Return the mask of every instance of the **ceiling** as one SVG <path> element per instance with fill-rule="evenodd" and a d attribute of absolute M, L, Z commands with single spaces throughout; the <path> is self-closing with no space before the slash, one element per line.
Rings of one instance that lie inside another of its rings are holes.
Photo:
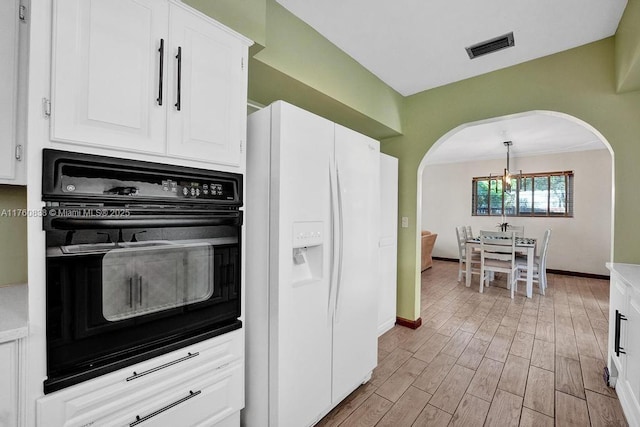
<path fill-rule="evenodd" d="M 426 165 L 506 158 L 506 150 L 503 141 L 513 141 L 509 154 L 512 158 L 550 154 L 551 153 L 607 149 L 600 137 L 583 125 L 565 116 L 549 112 L 530 112 L 466 125 L 446 136 L 429 151 L 425 160 Z"/>
<path fill-rule="evenodd" d="M 611 36 L 615 33 L 628 0 L 548 0 L 526 1 L 500 0 L 485 1 L 417 0 L 381 1 L 359 0 L 276 0 L 283 6 L 357 61 L 391 87 L 405 96 L 569 49 Z M 465 47 L 511 32 L 514 32 L 515 46 L 470 60 Z"/>
<path fill-rule="evenodd" d="M 321 34 L 398 92 L 406 96 L 586 44 L 614 35 L 628 0 L 549 0 L 527 1 L 493 0 L 489 2 L 437 0 L 424 1 L 412 0 L 384 1 L 356 0 L 275 0 Z M 606 148 L 599 137 L 579 123 L 557 114 L 532 112 L 471 124 L 456 131 L 431 149 L 426 158 L 426 164 L 436 164 L 502 158 L 507 156 L 503 141 L 512 140 L 511 157 L 518 157 Z M 511 32 L 514 32 L 515 46 L 470 60 L 465 47 Z"/>

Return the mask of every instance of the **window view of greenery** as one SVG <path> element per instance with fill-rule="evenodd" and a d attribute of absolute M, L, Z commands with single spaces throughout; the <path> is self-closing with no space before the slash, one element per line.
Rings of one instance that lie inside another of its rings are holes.
<path fill-rule="evenodd" d="M 560 216 L 573 217 L 573 172 L 553 172 L 551 173 L 543 173 L 525 174 L 512 178 L 508 187 L 503 189 L 503 182 L 501 177 L 479 177 L 473 178 L 472 214 L 482 216 Z"/>

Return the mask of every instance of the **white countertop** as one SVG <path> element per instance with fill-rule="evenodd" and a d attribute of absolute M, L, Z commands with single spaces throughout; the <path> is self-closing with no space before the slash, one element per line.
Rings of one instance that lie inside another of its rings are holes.
<path fill-rule="evenodd" d="M 28 332 L 28 316 L 27 293 L 27 284 L 20 285 L 12 285 L 0 287 L 0 343 L 15 340 L 27 336 Z"/>
<path fill-rule="evenodd" d="M 614 263 L 606 263 L 607 268 L 611 271 L 617 273 L 627 282 L 631 285 L 635 285 L 636 286 L 640 285 L 640 265 L 636 264 Z"/>

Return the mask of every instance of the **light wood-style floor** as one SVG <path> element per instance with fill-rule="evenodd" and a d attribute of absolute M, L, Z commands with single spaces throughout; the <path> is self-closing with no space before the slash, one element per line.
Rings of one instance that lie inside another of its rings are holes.
<path fill-rule="evenodd" d="M 524 283 L 518 285 L 519 295 L 512 301 L 506 288 L 504 276 L 482 294 L 478 293 L 478 278 L 474 275 L 471 288 L 457 282 L 457 262 L 434 261 L 433 267 L 422 274 L 422 326 L 416 330 L 396 326 L 379 338 L 379 362 L 370 381 L 356 390 L 323 419 L 318 426 L 551 426 L 627 426 L 614 390 L 607 387 L 602 379 L 607 344 L 609 281 L 548 274 L 547 296 L 540 296 L 536 284 L 532 300 L 524 297 Z"/>

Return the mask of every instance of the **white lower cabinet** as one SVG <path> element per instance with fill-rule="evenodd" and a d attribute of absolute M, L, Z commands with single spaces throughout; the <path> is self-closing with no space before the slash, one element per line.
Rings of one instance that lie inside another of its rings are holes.
<path fill-rule="evenodd" d="M 626 307 L 629 290 L 628 285 L 617 277 L 617 274 L 612 271 L 611 276 L 609 306 L 609 332 L 608 336 L 609 358 L 611 362 L 615 364 L 616 368 L 621 367 L 624 356 L 624 353 L 615 350 L 622 340 L 623 345 L 626 340 L 626 322 L 621 321 L 617 323 L 616 318 L 621 313 L 626 312 Z"/>
<path fill-rule="evenodd" d="M 20 408 L 22 399 L 21 396 L 22 384 L 20 372 L 21 344 L 20 339 L 11 341 L 0 343 L 0 426 L 15 426 L 22 425 L 21 419 Z"/>
<path fill-rule="evenodd" d="M 640 425 L 640 342 L 638 338 L 640 334 L 640 265 L 612 263 L 606 265 L 611 271 L 609 317 L 608 367 L 616 389 L 620 402 L 629 425 Z"/>
<path fill-rule="evenodd" d="M 43 397 L 37 401 L 37 422 L 39 426 L 87 426 L 91 425 L 110 426 L 239 426 L 239 412 L 244 404 L 244 330 L 238 330 L 123 369 Z"/>
<path fill-rule="evenodd" d="M 625 374 L 623 380 L 627 389 L 630 393 L 629 396 L 632 401 L 636 416 L 640 415 L 640 340 L 637 338 L 640 337 L 640 294 L 634 289 L 634 293 L 630 299 L 625 316 L 627 320 L 628 329 L 625 349 L 626 355 L 626 359 Z M 640 421 L 637 417 L 636 420 Z"/>

